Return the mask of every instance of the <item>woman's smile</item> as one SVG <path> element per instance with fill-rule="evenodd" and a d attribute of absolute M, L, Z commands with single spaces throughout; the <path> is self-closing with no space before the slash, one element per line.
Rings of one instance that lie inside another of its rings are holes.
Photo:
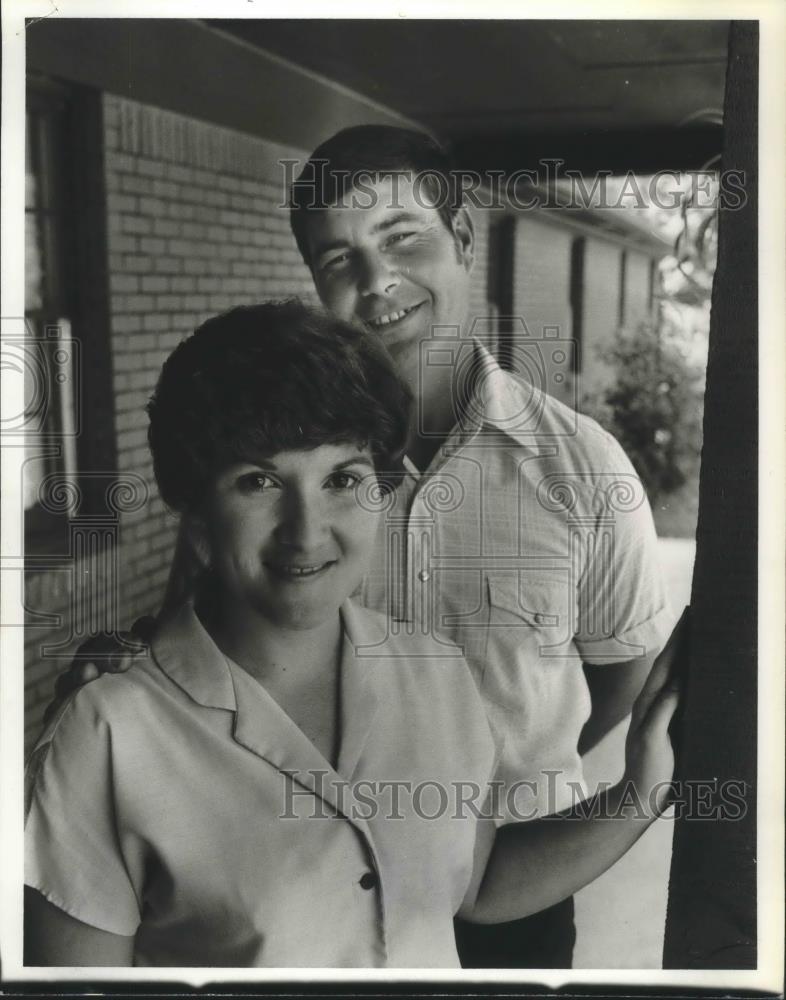
<path fill-rule="evenodd" d="M 299 564 L 265 560 L 264 564 L 270 572 L 288 582 L 301 583 L 309 582 L 324 575 L 336 564 L 336 560 L 330 560 L 319 563 L 305 564 Z"/>

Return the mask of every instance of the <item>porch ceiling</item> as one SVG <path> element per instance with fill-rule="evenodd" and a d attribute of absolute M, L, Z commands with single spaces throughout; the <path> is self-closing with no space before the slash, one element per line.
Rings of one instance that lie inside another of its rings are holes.
<path fill-rule="evenodd" d="M 697 168 L 719 151 L 728 21 L 580 21 L 408 20 L 227 20 L 208 23 L 302 67 L 329 78 L 394 109 L 450 140 L 464 164 L 482 167 L 521 166 L 545 156 L 562 157 L 572 167 L 589 172 L 605 167 L 616 171 Z"/>

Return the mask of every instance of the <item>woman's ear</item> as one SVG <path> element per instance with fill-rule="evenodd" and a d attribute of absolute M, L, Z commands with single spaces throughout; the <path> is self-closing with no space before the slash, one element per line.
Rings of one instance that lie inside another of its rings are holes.
<path fill-rule="evenodd" d="M 464 205 L 457 212 L 453 220 L 453 230 L 456 241 L 459 262 L 463 264 L 467 271 L 471 272 L 474 265 L 474 244 L 475 240 L 474 225 L 468 210 Z"/>
<path fill-rule="evenodd" d="M 188 514 L 183 516 L 183 529 L 191 551 L 200 568 L 205 570 L 210 568 L 212 560 L 211 548 L 206 525 L 203 519 L 198 514 Z"/>

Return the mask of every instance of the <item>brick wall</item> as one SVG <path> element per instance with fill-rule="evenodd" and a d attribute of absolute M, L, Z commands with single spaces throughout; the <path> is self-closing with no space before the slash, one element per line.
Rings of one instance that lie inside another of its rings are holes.
<path fill-rule="evenodd" d="M 237 304 L 293 295 L 313 297 L 312 282 L 290 235 L 283 203 L 283 177 L 277 161 L 282 157 L 300 157 L 303 153 L 124 100 L 106 97 L 106 169 L 115 407 L 119 470 L 135 472 L 150 482 L 152 498 L 146 508 L 125 519 L 122 538 L 129 557 L 123 583 L 123 610 L 127 620 L 156 609 L 169 565 L 174 524 L 155 493 L 146 441 L 146 420 L 143 410 L 163 362 L 176 344 L 206 318 Z"/>
<path fill-rule="evenodd" d="M 132 477 L 137 498 L 119 507 L 113 522 L 97 526 L 77 519 L 72 522 L 72 550 L 62 569 L 28 571 L 25 582 L 26 630 L 26 749 L 30 748 L 40 728 L 42 710 L 51 698 L 54 675 L 65 667 L 75 649 L 98 621 L 109 627 L 126 627 L 137 617 L 158 609 L 169 570 L 176 525 L 156 493 L 146 441 L 146 404 L 164 360 L 178 342 L 206 318 L 233 305 L 296 295 L 315 302 L 312 282 L 291 235 L 284 200 L 282 157 L 302 159 L 305 152 L 110 95 L 103 95 L 103 115 L 114 415 L 119 475 Z M 473 309 L 485 315 L 487 224 L 481 213 L 476 213 L 478 244 L 472 294 Z M 117 539 L 105 555 L 80 553 L 84 546 L 102 548 L 95 540 L 102 530 Z M 57 653 L 42 654 L 43 645 L 58 646 Z M 44 627 L 39 614 L 49 615 Z"/>

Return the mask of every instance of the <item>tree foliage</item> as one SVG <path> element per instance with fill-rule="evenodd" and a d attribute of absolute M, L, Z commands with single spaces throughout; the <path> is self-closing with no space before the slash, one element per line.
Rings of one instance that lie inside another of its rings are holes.
<path fill-rule="evenodd" d="M 615 373 L 614 381 L 595 396 L 586 400 L 583 408 L 616 437 L 630 458 L 652 502 L 677 490 L 697 473 L 700 455 L 704 383 L 704 368 L 667 329 L 657 330 L 650 325 L 644 324 L 632 331 L 620 330 L 602 357 Z"/>

